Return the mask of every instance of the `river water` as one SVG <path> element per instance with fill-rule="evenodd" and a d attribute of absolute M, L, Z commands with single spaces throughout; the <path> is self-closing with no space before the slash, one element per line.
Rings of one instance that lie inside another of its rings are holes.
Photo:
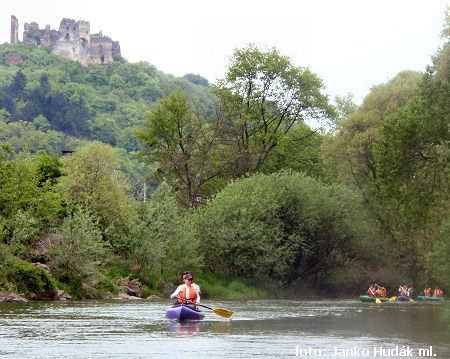
<path fill-rule="evenodd" d="M 221 302 L 203 302 L 211 306 L 230 309 L 235 312 L 231 320 L 224 319 L 207 310 L 204 321 L 182 323 L 165 320 L 165 311 L 169 302 L 154 303 L 145 301 L 95 301 L 12 303 L 0 303 L 0 358 L 187 358 L 390 358 L 419 358 L 428 356 L 438 359 L 450 358 L 450 306 L 445 303 L 364 303 L 354 300 L 278 301 Z"/>

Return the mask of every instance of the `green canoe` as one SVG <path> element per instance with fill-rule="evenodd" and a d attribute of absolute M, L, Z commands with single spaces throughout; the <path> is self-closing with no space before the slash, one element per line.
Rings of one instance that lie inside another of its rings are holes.
<path fill-rule="evenodd" d="M 387 298 L 379 298 L 371 297 L 368 295 L 361 295 L 360 297 L 359 295 L 359 300 L 363 302 L 376 302 L 376 299 L 378 299 L 382 302 L 386 302 L 390 300 Z"/>
<path fill-rule="evenodd" d="M 417 298 L 416 299 L 420 301 L 443 301 L 444 299 L 443 297 L 427 296 L 417 296 Z"/>

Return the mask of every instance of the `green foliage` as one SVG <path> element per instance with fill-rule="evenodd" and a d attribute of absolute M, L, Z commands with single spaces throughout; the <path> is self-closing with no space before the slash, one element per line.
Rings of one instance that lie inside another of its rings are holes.
<path fill-rule="evenodd" d="M 127 183 L 120 170 L 119 163 L 116 150 L 109 146 L 98 142 L 94 142 L 81 147 L 74 153 L 62 159 L 64 174 L 57 187 L 65 198 L 73 203 L 88 207 L 98 219 L 99 218 L 101 227 L 105 230 L 110 226 L 113 226 L 116 222 L 121 223 L 122 218 L 130 209 L 130 201 L 126 194 Z"/>
<path fill-rule="evenodd" d="M 138 148 L 138 142 L 123 137 L 122 133 L 144 123 L 144 113 L 149 110 L 152 104 L 177 88 L 185 90 L 191 99 L 198 103 L 205 110 L 211 107 L 211 98 L 207 81 L 197 75 L 189 75 L 185 78 L 177 78 L 161 73 L 152 65 L 145 63 L 130 64 L 125 61 L 110 63 L 106 66 L 85 67 L 76 62 L 63 59 L 49 53 L 48 49 L 20 44 L 2 44 L 0 48 L 0 108 L 7 112 L 9 121 L 25 120 L 34 123 L 36 127 L 44 131 L 55 130 L 77 137 L 101 140 L 113 145 L 118 145 L 133 150 Z M 7 53 L 19 53 L 23 60 L 17 67 L 6 66 L 5 58 Z M 133 110 L 139 108 L 138 112 Z"/>
<path fill-rule="evenodd" d="M 445 222 L 447 223 L 442 224 L 437 235 L 437 239 L 427 257 L 427 275 L 430 283 L 434 283 L 439 286 L 444 290 L 444 293 L 450 293 L 450 262 L 449 258 L 450 248 L 450 221 Z"/>
<path fill-rule="evenodd" d="M 212 194 L 214 189 L 213 183 L 217 176 L 221 174 L 224 168 L 221 162 L 217 160 L 220 155 L 219 148 L 213 129 L 201 115 L 194 113 L 185 94 L 179 91 L 171 94 L 168 98 L 160 100 L 148 116 L 148 122 L 138 136 L 145 147 L 142 152 L 148 164 L 157 163 L 159 168 L 156 173 L 160 179 L 165 178 L 181 195 L 181 201 L 188 207 L 197 205 L 204 198 Z"/>
<path fill-rule="evenodd" d="M 367 257 L 376 260 L 377 256 L 373 247 L 375 235 L 372 223 L 365 217 L 364 212 L 357 200 L 350 192 L 337 186 L 325 186 L 314 180 L 297 173 L 282 172 L 269 175 L 257 175 L 231 183 L 193 217 L 191 236 L 200 240 L 201 251 L 204 255 L 206 269 L 221 272 L 240 277 L 272 278 L 288 285 L 300 279 L 310 281 L 313 286 L 319 287 L 325 283 L 327 277 L 332 271 Z"/>
<path fill-rule="evenodd" d="M 106 261 L 107 249 L 102 239 L 102 233 L 95 218 L 87 211 L 81 207 L 75 207 L 52 238 L 52 242 L 46 254 L 50 268 L 57 278 L 64 283 L 67 283 L 75 294 L 81 297 L 90 297 L 96 295 L 95 287 L 101 278 L 101 266 Z"/>
<path fill-rule="evenodd" d="M 376 154 L 378 181 L 380 188 L 380 195 L 386 197 L 401 215 L 402 223 L 409 228 L 421 228 L 429 222 L 433 216 L 445 216 L 448 212 L 450 172 L 448 164 L 450 159 L 450 153 L 448 145 L 450 138 L 448 124 L 450 119 L 433 112 L 425 101 L 419 99 L 389 118 L 385 123 L 381 132 L 382 138 L 376 149 Z"/>
<path fill-rule="evenodd" d="M 12 152 L 12 148 L 5 145 L 0 153 L 0 215 L 3 219 L 3 240 L 10 240 L 17 246 L 14 251 L 18 254 L 23 253 L 27 249 L 27 245 L 33 244 L 38 233 L 47 222 L 57 218 L 61 207 L 61 197 L 53 191 L 52 184 L 45 179 L 44 154 L 40 154 L 35 157 L 24 153 L 17 156 Z"/>
<path fill-rule="evenodd" d="M 400 73 L 388 83 L 374 87 L 361 106 L 347 117 L 339 122 L 335 133 L 325 138 L 322 147 L 322 159 L 324 166 L 324 171 L 328 179 L 348 186 L 361 196 L 366 206 L 379 221 L 386 236 L 393 236 L 397 226 L 397 219 L 394 211 L 389 211 L 384 202 L 376 196 L 379 191 L 378 182 L 378 173 L 375 150 L 380 140 L 380 131 L 389 117 L 405 106 L 417 96 L 421 81 L 421 74 L 410 71 Z"/>
<path fill-rule="evenodd" d="M 188 225 L 186 214 L 181 211 L 175 197 L 167 184 L 163 183 L 152 196 L 150 201 L 142 204 L 138 212 L 138 220 L 134 229 L 134 236 L 136 239 L 136 248 L 133 257 L 134 267 L 139 268 L 139 273 L 156 278 L 162 279 L 168 274 L 181 273 L 187 268 L 194 270 L 202 265 L 202 256 L 198 251 L 198 239 L 185 236 Z"/>
<path fill-rule="evenodd" d="M 18 291 L 22 293 L 31 292 L 36 294 L 39 298 L 46 299 L 52 299 L 56 292 L 56 281 L 53 276 L 43 269 L 31 263 L 18 260 L 11 260 L 8 269 L 8 279 L 16 283 Z"/>
<path fill-rule="evenodd" d="M 30 249 L 36 242 L 41 229 L 41 225 L 38 219 L 34 218 L 30 213 L 19 210 L 12 219 L 11 228 L 11 237 L 8 243 L 11 252 L 15 255 L 22 258 L 27 258 L 30 254 Z"/>
<path fill-rule="evenodd" d="M 275 49 L 265 52 L 252 45 L 235 51 L 224 80 L 220 81 L 213 91 L 218 99 L 217 121 L 220 129 L 219 133 L 223 142 L 229 150 L 225 152 L 233 161 L 233 178 L 259 171 L 263 166 L 272 150 L 277 146 L 282 137 L 293 129 L 295 125 L 307 119 L 314 119 L 325 122 L 336 113 L 329 104 L 327 97 L 321 93 L 323 86 L 322 81 L 308 69 L 294 66 L 288 57 L 282 55 Z"/>
<path fill-rule="evenodd" d="M 63 150 L 73 150 L 85 142 L 83 141 L 63 134 L 63 133 L 51 130 L 44 130 L 37 124 L 23 121 L 11 122 L 7 123 L 0 120 L 0 141 L 4 141 L 9 143 L 14 148 L 16 152 L 29 152 L 34 153 L 40 150 L 44 150 L 46 153 L 60 156 Z"/>
<path fill-rule="evenodd" d="M 202 298 L 211 298 L 223 300 L 238 300 L 261 299 L 266 299 L 270 297 L 269 293 L 273 286 L 274 287 L 272 283 L 265 282 L 260 285 L 255 285 L 254 282 L 240 278 L 236 278 L 231 276 L 218 273 L 199 273 L 196 277 L 195 282 L 200 286 Z"/>
<path fill-rule="evenodd" d="M 320 149 L 322 142 L 322 137 L 318 132 L 311 129 L 306 124 L 302 124 L 292 129 L 288 134 L 281 137 L 277 145 L 273 150 L 262 170 L 263 173 L 272 173 L 284 169 L 290 169 L 297 172 L 302 172 L 311 177 L 319 179 L 323 179 L 323 167 L 322 160 L 320 156 Z"/>

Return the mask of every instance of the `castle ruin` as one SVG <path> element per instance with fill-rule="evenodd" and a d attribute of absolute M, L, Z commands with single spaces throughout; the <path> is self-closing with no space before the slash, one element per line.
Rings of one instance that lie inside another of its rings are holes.
<path fill-rule="evenodd" d="M 50 48 L 52 53 L 67 59 L 78 61 L 84 65 L 93 65 L 97 64 L 102 65 L 121 58 L 121 55 L 119 42 L 115 41 L 101 33 L 97 34 L 90 34 L 90 23 L 87 21 L 78 21 L 64 18 L 61 22 L 58 30 L 52 30 L 48 24 L 44 29 L 40 29 L 36 22 L 24 23 L 23 43 L 38 46 L 46 46 Z M 13 14 L 11 17 L 11 43 L 18 43 L 18 20 Z"/>

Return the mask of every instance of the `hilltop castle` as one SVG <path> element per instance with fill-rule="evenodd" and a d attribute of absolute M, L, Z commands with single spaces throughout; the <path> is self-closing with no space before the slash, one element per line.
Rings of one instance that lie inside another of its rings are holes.
<path fill-rule="evenodd" d="M 50 47 L 52 53 L 68 59 L 78 61 L 84 65 L 105 64 L 121 58 L 120 47 L 119 43 L 106 36 L 103 36 L 101 32 L 98 34 L 90 34 L 90 23 L 86 21 L 78 21 L 64 18 L 61 22 L 58 30 L 52 30 L 48 24 L 44 29 L 39 29 L 39 25 L 35 22 L 25 23 L 23 37 L 23 43 L 38 46 L 45 46 Z M 11 43 L 18 43 L 18 20 L 13 14 L 11 17 Z"/>

